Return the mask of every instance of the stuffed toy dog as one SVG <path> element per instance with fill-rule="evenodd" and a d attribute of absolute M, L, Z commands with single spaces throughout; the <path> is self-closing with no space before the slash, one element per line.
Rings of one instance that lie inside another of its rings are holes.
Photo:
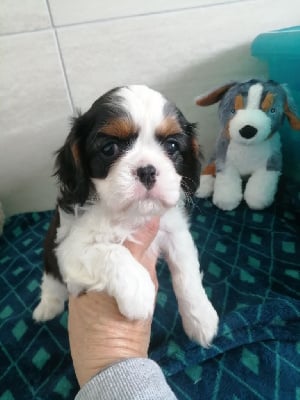
<path fill-rule="evenodd" d="M 251 80 L 247 82 L 227 84 L 196 100 L 197 105 L 206 106 L 219 102 L 219 117 L 221 124 L 221 131 L 217 141 L 214 155 L 201 174 L 200 183 L 196 196 L 203 198 L 213 195 L 213 203 L 218 207 L 224 210 L 232 210 L 238 206 L 243 197 L 250 208 L 259 210 L 271 205 L 275 196 L 282 165 L 281 143 L 278 131 L 286 116 L 293 129 L 300 130 L 300 120 L 296 115 L 292 99 L 284 86 L 272 81 Z M 242 179 L 247 179 L 244 192 L 243 191 Z"/>

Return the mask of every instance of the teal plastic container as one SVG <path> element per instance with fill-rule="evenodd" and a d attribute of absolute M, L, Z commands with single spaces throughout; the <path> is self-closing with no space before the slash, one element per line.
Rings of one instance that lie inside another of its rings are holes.
<path fill-rule="evenodd" d="M 297 110 L 297 114 L 300 118 L 300 26 L 286 28 L 261 34 L 253 41 L 251 49 L 252 55 L 268 63 L 269 77 L 277 82 L 287 84 L 294 101 Z M 281 130 L 283 161 L 283 174 L 300 183 L 300 131 L 293 131 L 286 120 Z"/>

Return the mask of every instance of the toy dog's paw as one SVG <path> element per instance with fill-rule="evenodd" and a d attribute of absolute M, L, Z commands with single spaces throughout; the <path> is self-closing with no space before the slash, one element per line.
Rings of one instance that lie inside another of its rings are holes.
<path fill-rule="evenodd" d="M 268 207 L 273 203 L 274 199 L 274 195 L 266 194 L 262 192 L 258 193 L 254 193 L 252 192 L 246 191 L 244 195 L 244 198 L 249 207 L 250 208 L 256 210 L 261 210 Z"/>
<path fill-rule="evenodd" d="M 242 199 L 242 192 L 241 179 L 237 171 L 233 168 L 227 167 L 226 171 L 222 173 L 217 174 L 214 188 L 213 203 L 221 209 L 226 211 L 230 211 L 237 207 L 240 203 Z"/>
<path fill-rule="evenodd" d="M 201 175 L 200 179 L 200 183 L 199 187 L 195 193 L 196 197 L 202 198 L 206 198 L 211 196 L 213 192 L 215 179 L 212 175 Z"/>
<path fill-rule="evenodd" d="M 235 193 L 234 191 L 230 192 L 225 190 L 223 191 L 215 191 L 213 198 L 213 203 L 219 208 L 225 211 L 230 211 L 236 208 L 240 203 L 242 199 L 242 193 Z"/>
<path fill-rule="evenodd" d="M 273 203 L 277 187 L 278 181 L 280 173 L 275 171 L 258 170 L 254 175 L 252 175 L 249 179 L 246 186 L 244 194 L 244 198 L 250 209 L 261 210 L 269 206 Z"/>
<path fill-rule="evenodd" d="M 135 270 L 134 277 L 131 273 L 125 280 L 122 285 L 115 293 L 115 297 L 120 311 L 125 317 L 131 320 L 143 320 L 152 316 L 154 310 L 155 296 L 156 294 L 154 285 L 147 271 L 140 266 Z"/>
<path fill-rule="evenodd" d="M 188 314 L 182 316 L 182 320 L 185 331 L 189 338 L 201 344 L 203 347 L 208 348 L 216 335 L 218 330 L 218 326 L 219 320 L 217 313 L 211 303 L 208 301 L 206 304 L 195 312 Z"/>

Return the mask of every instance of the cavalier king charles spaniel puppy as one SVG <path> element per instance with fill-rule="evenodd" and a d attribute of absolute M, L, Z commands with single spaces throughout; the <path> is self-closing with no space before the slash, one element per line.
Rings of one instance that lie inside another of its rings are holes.
<path fill-rule="evenodd" d="M 167 100 L 159 93 L 145 86 L 134 85 L 113 89 L 96 100 L 89 110 L 75 119 L 71 130 L 62 148 L 57 152 L 56 171 L 60 186 L 57 208 L 45 241 L 45 267 L 41 287 L 41 299 L 33 314 L 35 321 L 49 320 L 62 312 L 69 293 L 76 295 L 86 291 L 105 291 L 116 299 L 120 312 L 129 319 L 146 319 L 153 314 L 155 299 L 155 287 L 146 269 L 135 260 L 129 250 L 122 245 L 127 238 L 132 239 L 136 230 L 154 215 L 160 215 L 160 228 L 148 251 L 164 257 L 168 263 L 184 329 L 189 337 L 204 346 L 209 346 L 218 329 L 218 316 L 203 288 L 197 250 L 189 230 L 186 206 L 198 187 L 200 172 L 199 150 L 194 125 L 189 123 L 176 106 Z"/>

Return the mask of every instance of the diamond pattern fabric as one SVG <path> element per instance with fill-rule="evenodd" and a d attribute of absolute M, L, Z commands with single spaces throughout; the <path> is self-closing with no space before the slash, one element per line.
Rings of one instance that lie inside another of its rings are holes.
<path fill-rule="evenodd" d="M 299 215 L 295 209 L 290 209 L 278 202 L 270 208 L 260 212 L 250 210 L 244 204 L 232 212 L 225 212 L 215 208 L 209 200 L 195 200 L 191 218 L 191 229 L 197 245 L 204 275 L 204 285 L 220 316 L 220 326 L 217 338 L 209 349 L 203 349 L 188 339 L 183 330 L 167 267 L 163 261 L 158 264 L 158 275 L 160 285 L 152 330 L 150 357 L 157 361 L 162 368 L 170 385 L 180 400 L 217 399 L 269 399 L 300 400 L 300 238 Z M 67 310 L 54 320 L 41 324 L 33 323 L 31 313 L 38 301 L 42 264 L 43 241 L 53 212 L 44 212 L 23 214 L 12 217 L 6 223 L 3 235 L 0 239 L 0 400 L 55 399 L 73 399 L 78 389 L 69 350 L 67 331 Z"/>

